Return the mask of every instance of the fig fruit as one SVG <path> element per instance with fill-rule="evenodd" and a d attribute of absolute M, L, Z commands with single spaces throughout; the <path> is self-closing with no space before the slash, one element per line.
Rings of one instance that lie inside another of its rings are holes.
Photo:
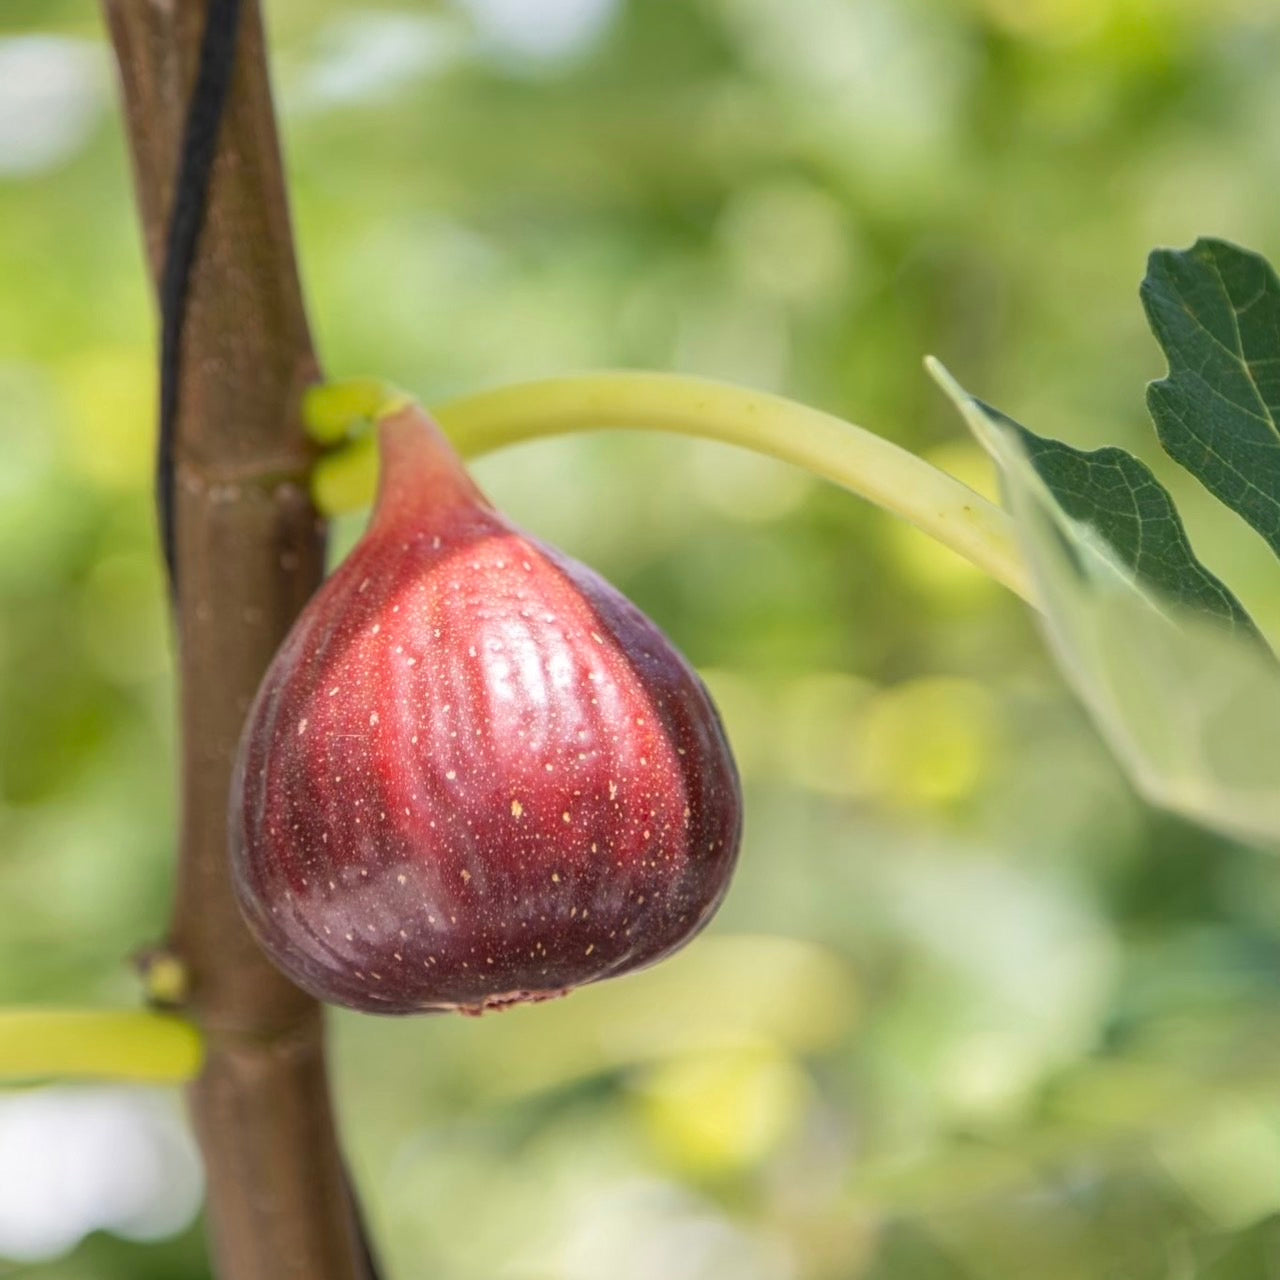
<path fill-rule="evenodd" d="M 287 976 L 320 999 L 366 1011 L 483 1010 L 560 995 L 577 986 L 648 965 L 683 945 L 708 922 L 726 891 L 741 836 L 741 800 L 737 772 L 717 713 L 701 681 L 652 622 L 592 571 L 516 529 L 479 492 L 439 428 L 412 404 L 389 413 L 378 425 L 381 466 L 378 498 L 365 536 L 305 608 L 271 664 L 248 717 L 236 765 L 230 813 L 233 878 L 243 913 L 260 944 Z"/>

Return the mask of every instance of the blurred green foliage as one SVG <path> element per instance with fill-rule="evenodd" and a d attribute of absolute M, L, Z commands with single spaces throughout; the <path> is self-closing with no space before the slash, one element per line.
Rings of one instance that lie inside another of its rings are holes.
<path fill-rule="evenodd" d="M 479 464 L 480 482 L 525 525 L 602 570 L 658 619 L 707 675 L 725 714 L 748 784 L 748 833 L 735 889 L 706 939 L 652 973 L 483 1021 L 334 1019 L 340 1108 L 347 1140 L 392 1275 L 438 1279 L 829 1280 L 1262 1280 L 1280 1260 L 1280 866 L 1137 803 L 1060 683 L 1022 606 L 910 529 L 782 467 L 714 445 L 618 434 L 529 445 Z M 682 369 L 784 391 L 882 431 L 981 486 L 991 477 L 919 361 L 936 352 L 968 387 L 1052 437 L 1133 447 L 1177 494 L 1197 548 L 1274 638 L 1280 602 L 1265 593 L 1266 548 L 1158 455 L 1142 405 L 1142 383 L 1163 370 L 1135 297 L 1148 248 L 1211 232 L 1280 256 L 1274 197 L 1280 122 L 1280 16 L 1269 0 L 485 0 L 370 8 L 332 0 L 270 0 L 268 11 L 302 264 L 318 344 L 333 374 L 380 374 L 431 400 L 508 379 L 611 365 Z M 154 332 L 106 48 L 89 5 L 9 0 L 0 22 L 0 1000 L 130 1001 L 135 994 L 123 957 L 164 930 L 174 816 L 171 667 L 149 496 Z M 203 1275 L 191 1235 L 159 1246 L 100 1238 L 24 1274 L 48 1278 Z"/>

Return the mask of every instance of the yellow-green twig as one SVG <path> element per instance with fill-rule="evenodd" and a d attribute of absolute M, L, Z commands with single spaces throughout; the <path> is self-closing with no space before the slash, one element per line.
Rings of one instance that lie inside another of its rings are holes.
<path fill-rule="evenodd" d="M 607 372 L 546 379 L 475 394 L 433 407 L 434 414 L 464 456 L 474 456 L 508 445 L 541 437 L 604 428 L 658 430 L 730 443 L 789 462 L 838 484 L 911 522 L 1033 604 L 1033 590 L 1007 514 L 962 483 L 894 443 L 837 417 L 778 396 L 705 379 L 662 373 Z M 313 492 L 320 509 L 332 513 L 368 504 L 373 493 L 377 464 L 373 441 L 368 438 L 321 459 L 314 474 Z"/>
<path fill-rule="evenodd" d="M 107 1079 L 162 1083 L 183 1082 L 195 1076 L 203 1054 L 200 1035 L 190 1023 L 176 1016 L 141 1009 L 110 1011 L 50 1008 L 0 1009 L 0 1082 L 58 1079 Z"/>

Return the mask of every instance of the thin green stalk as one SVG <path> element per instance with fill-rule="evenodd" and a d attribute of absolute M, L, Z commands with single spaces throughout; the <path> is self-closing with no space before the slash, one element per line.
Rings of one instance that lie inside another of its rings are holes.
<path fill-rule="evenodd" d="M 110 1011 L 32 1007 L 0 1010 L 0 1082 L 80 1078 L 125 1080 L 138 1082 L 179 1083 L 194 1078 L 202 1058 L 201 1038 L 193 1026 L 179 1017 L 143 1009 Z"/>
<path fill-rule="evenodd" d="M 464 456 L 473 457 L 503 446 L 547 436 L 604 428 L 660 430 L 737 445 L 803 467 L 899 515 L 1034 604 L 1033 589 L 1007 514 L 963 484 L 897 445 L 837 417 L 778 396 L 705 379 L 662 373 L 606 372 L 528 382 L 472 395 L 435 407 L 434 414 Z M 329 513 L 358 508 L 372 500 L 377 465 L 373 441 L 366 437 L 320 460 L 313 477 L 313 494 L 319 508 Z M 329 388 L 315 389 L 307 411 L 325 419 L 322 435 L 333 441 L 332 414 L 323 413 Z"/>

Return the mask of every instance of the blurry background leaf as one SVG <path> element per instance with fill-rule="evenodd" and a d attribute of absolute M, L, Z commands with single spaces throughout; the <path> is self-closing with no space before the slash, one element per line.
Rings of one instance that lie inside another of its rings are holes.
<path fill-rule="evenodd" d="M 1164 448 L 1220 499 L 1250 523 L 1280 556 L 1280 280 L 1265 258 L 1221 240 L 1201 238 L 1187 251 L 1157 250 L 1151 254 L 1141 293 L 1150 324 L 1168 359 L 1169 375 L 1148 387 L 1148 403 Z"/>

